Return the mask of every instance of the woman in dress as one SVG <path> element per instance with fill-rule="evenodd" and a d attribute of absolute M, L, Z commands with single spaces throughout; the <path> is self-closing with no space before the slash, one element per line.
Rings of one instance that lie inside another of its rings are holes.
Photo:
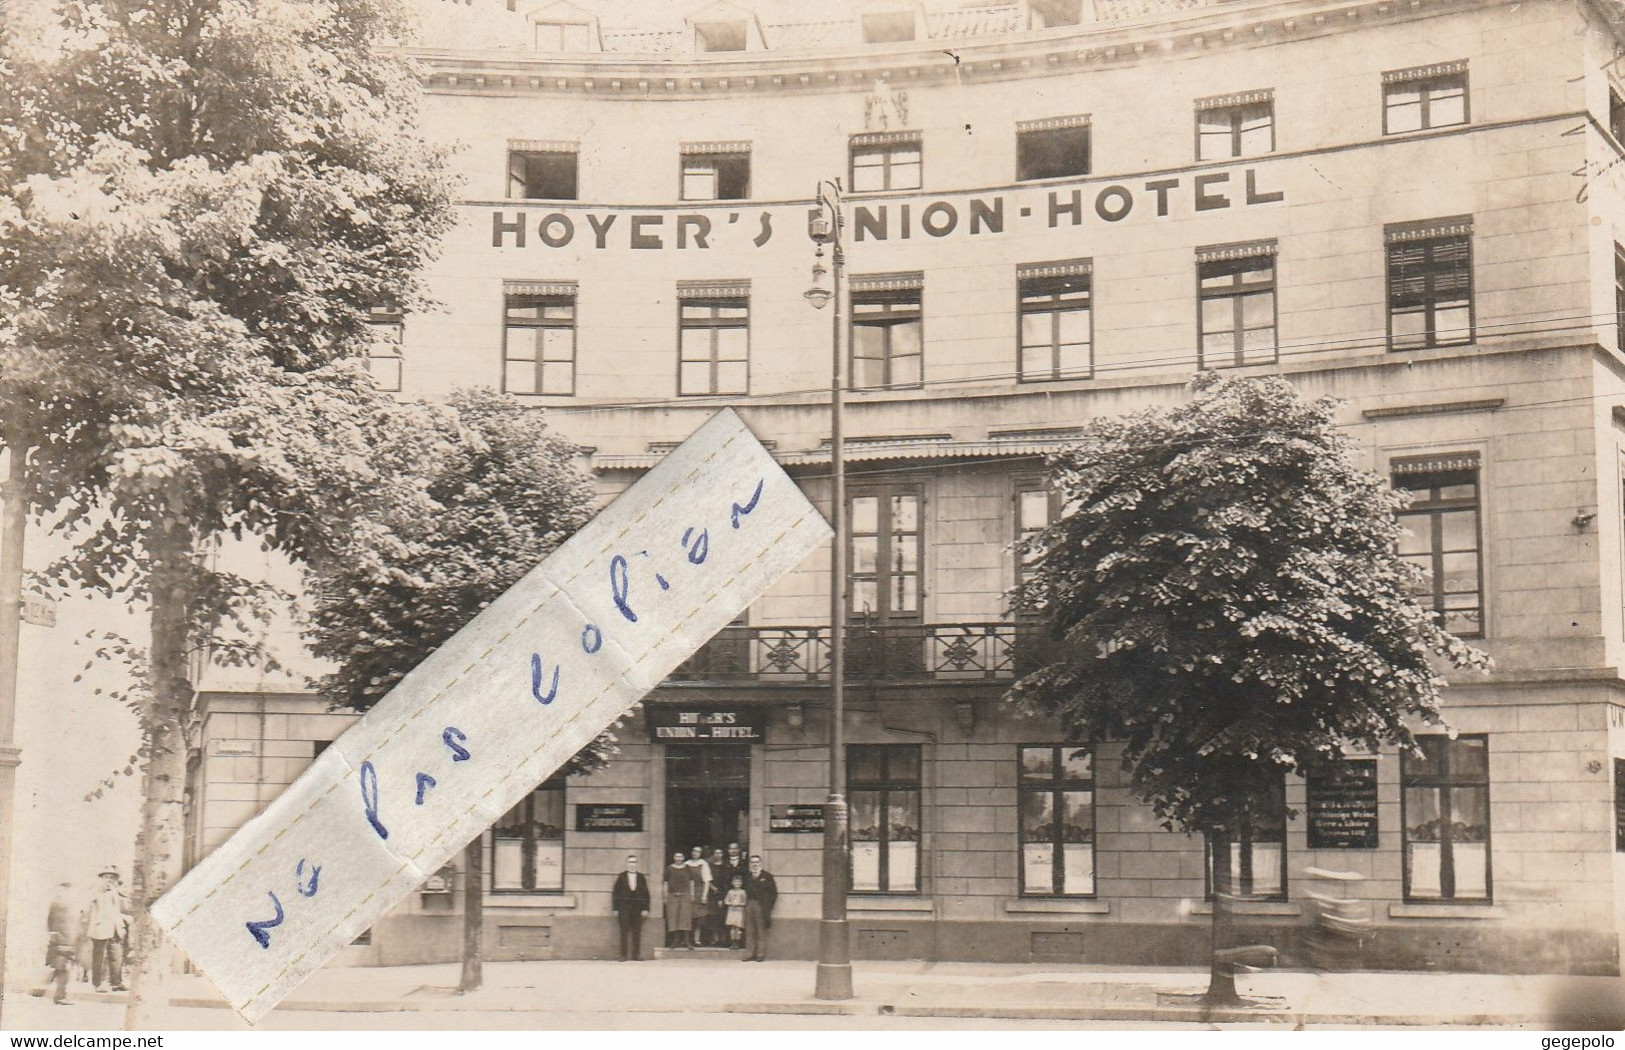
<path fill-rule="evenodd" d="M 704 846 L 696 845 L 692 849 L 687 865 L 693 879 L 692 888 L 693 907 L 688 947 L 696 947 L 703 943 L 708 926 L 713 877 L 706 859 Z"/>
<path fill-rule="evenodd" d="M 681 851 L 675 851 L 673 855 L 671 864 L 664 872 L 663 886 L 664 892 L 663 904 L 666 933 L 666 947 L 671 948 L 684 946 L 688 941 L 691 930 L 694 887 L 694 873 L 688 866 Z"/>

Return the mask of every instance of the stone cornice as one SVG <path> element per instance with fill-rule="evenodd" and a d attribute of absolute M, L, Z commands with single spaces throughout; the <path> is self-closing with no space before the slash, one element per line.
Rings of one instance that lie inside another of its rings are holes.
<path fill-rule="evenodd" d="M 504 96 L 541 94 L 655 100 L 784 93 L 868 91 L 878 79 L 901 89 L 938 83 L 994 82 L 1075 73 L 1239 47 L 1319 37 L 1347 29 L 1515 4 L 1518 0 L 1257 0 L 1200 7 L 1151 19 L 974 38 L 924 40 L 898 46 L 835 50 L 699 54 L 680 56 L 598 53 L 561 56 L 518 51 L 462 51 L 410 47 L 406 52 L 419 63 L 421 81 L 430 93 Z"/>

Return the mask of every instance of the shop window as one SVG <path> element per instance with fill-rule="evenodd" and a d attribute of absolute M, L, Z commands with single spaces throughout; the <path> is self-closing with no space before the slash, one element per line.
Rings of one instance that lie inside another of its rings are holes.
<path fill-rule="evenodd" d="M 1082 0 L 1028 0 L 1028 28 L 1036 30 L 1075 26 L 1080 25 L 1082 21 Z"/>
<path fill-rule="evenodd" d="M 516 394 L 570 395 L 574 393 L 575 369 L 575 297 L 560 295 L 508 295 L 505 302 L 503 391 Z"/>
<path fill-rule="evenodd" d="M 922 187 L 922 149 L 918 133 L 903 132 L 853 136 L 850 148 L 850 184 L 854 193 L 895 190 L 916 190 Z"/>
<path fill-rule="evenodd" d="M 919 863 L 921 795 L 921 746 L 905 744 L 901 745 L 851 745 L 847 747 L 847 771 L 851 849 L 851 891 L 858 893 L 917 893 L 919 889 Z"/>
<path fill-rule="evenodd" d="M 681 196 L 683 200 L 697 201 L 714 200 L 740 200 L 749 198 L 751 159 L 748 149 L 726 152 L 707 152 L 685 149 L 681 162 Z"/>
<path fill-rule="evenodd" d="M 1232 101 L 1236 97 L 1199 104 L 1196 113 L 1198 161 L 1214 161 L 1259 156 L 1274 152 L 1275 138 L 1273 115 L 1273 97 L 1245 96 L 1248 101 Z"/>
<path fill-rule="evenodd" d="M 748 392 L 749 305 L 748 292 L 722 297 L 683 298 L 680 290 L 680 312 L 678 392 L 680 396 L 742 395 Z"/>
<path fill-rule="evenodd" d="M 894 483 L 882 486 L 855 486 L 848 498 L 849 564 L 850 613 L 866 622 L 919 619 L 921 612 L 923 544 L 922 497 L 919 484 Z"/>
<path fill-rule="evenodd" d="M 1450 220 L 1418 228 L 1390 228 L 1387 234 L 1387 270 L 1389 341 L 1391 350 L 1407 350 L 1467 344 L 1473 340 L 1471 245 L 1470 224 L 1467 220 Z"/>
<path fill-rule="evenodd" d="M 1286 821 L 1283 777 L 1272 786 L 1263 802 L 1262 810 L 1243 818 L 1229 836 L 1229 875 L 1232 892 L 1243 898 L 1285 900 L 1287 883 Z M 1211 837 L 1205 837 L 1206 898 L 1211 901 L 1214 896 L 1214 867 L 1216 860 Z"/>
<path fill-rule="evenodd" d="M 1092 753 L 1087 748 L 1070 745 L 1019 746 L 1020 891 L 1023 896 L 1092 896 L 1095 892 L 1094 837 L 1094 789 Z"/>
<path fill-rule="evenodd" d="M 583 22 L 535 22 L 534 41 L 536 50 L 546 52 L 584 52 L 594 50 L 591 24 Z"/>
<path fill-rule="evenodd" d="M 493 825 L 490 834 L 489 883 L 492 893 L 560 892 L 564 886 L 565 779 L 557 776 L 538 787 Z"/>
<path fill-rule="evenodd" d="M 1384 134 L 1395 134 L 1464 124 L 1468 122 L 1467 69 L 1465 62 L 1384 73 Z"/>
<path fill-rule="evenodd" d="M 1018 271 L 1018 304 L 1019 324 L 1018 379 L 1023 382 L 1087 378 L 1093 373 L 1091 272 L 1088 262 L 1028 267 Z"/>
<path fill-rule="evenodd" d="M 1398 549 L 1402 557 L 1421 571 L 1414 593 L 1418 601 L 1430 610 L 1443 628 L 1460 637 L 1482 637 L 1484 625 L 1481 546 L 1479 469 L 1476 456 L 1465 455 L 1394 461 L 1394 487 L 1412 496 L 1410 506 L 1397 515 L 1405 530 Z"/>
<path fill-rule="evenodd" d="M 548 150 L 528 150 L 512 149 L 508 155 L 508 198 L 514 199 L 575 200 L 578 194 L 578 153 L 573 150 L 554 149 Z"/>
<path fill-rule="evenodd" d="M 911 11 L 877 13 L 862 16 L 861 23 L 865 42 L 870 44 L 904 42 L 916 39 L 917 26 L 915 14 Z"/>
<path fill-rule="evenodd" d="M 1207 369 L 1274 363 L 1277 359 L 1277 335 L 1276 274 L 1274 244 L 1240 249 L 1215 249 L 1198 252 L 1198 278 L 1200 367 Z"/>
<path fill-rule="evenodd" d="M 703 52 L 738 52 L 747 50 L 747 22 L 740 20 L 697 23 L 694 27 L 696 50 Z"/>
<path fill-rule="evenodd" d="M 917 286 L 899 287 L 897 282 L 878 281 L 871 289 L 862 278 L 853 282 L 851 300 L 851 388 L 856 389 L 891 389 L 916 387 L 922 384 L 923 335 L 922 289 Z"/>
<path fill-rule="evenodd" d="M 1488 743 L 1487 735 L 1462 735 L 1453 740 L 1441 733 L 1417 736 L 1421 756 L 1403 751 L 1401 766 L 1404 844 L 1404 891 L 1406 900 L 1490 901 L 1491 897 L 1489 814 Z"/>
<path fill-rule="evenodd" d="M 1033 122 L 1017 126 L 1017 180 L 1022 181 L 1086 175 L 1090 172 L 1090 128 L 1087 117 L 1075 117 Z"/>
<path fill-rule="evenodd" d="M 367 323 L 368 369 L 379 390 L 386 392 L 400 392 L 402 388 L 403 368 L 402 347 L 404 330 L 403 317 L 399 310 L 391 308 L 375 308 L 369 311 Z"/>

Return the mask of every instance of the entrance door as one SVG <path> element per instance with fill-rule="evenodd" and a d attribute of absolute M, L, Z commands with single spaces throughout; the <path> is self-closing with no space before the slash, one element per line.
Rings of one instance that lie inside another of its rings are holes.
<path fill-rule="evenodd" d="M 666 848 L 662 859 L 666 863 L 677 850 L 688 856 L 693 846 L 724 849 L 732 842 L 739 842 L 743 854 L 749 853 L 750 746 L 746 744 L 669 744 L 666 748 Z"/>

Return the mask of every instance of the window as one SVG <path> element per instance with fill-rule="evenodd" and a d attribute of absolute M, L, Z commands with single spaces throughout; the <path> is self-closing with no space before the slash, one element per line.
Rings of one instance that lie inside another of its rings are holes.
<path fill-rule="evenodd" d="M 1059 494 L 1043 481 L 1037 478 L 1018 481 L 1014 497 L 1015 508 L 1014 512 L 1015 538 L 1017 549 L 1015 564 L 1017 586 L 1025 580 L 1038 554 L 1024 552 L 1024 544 L 1032 540 L 1059 517 Z"/>
<path fill-rule="evenodd" d="M 921 794 L 921 746 L 907 745 L 852 745 L 847 747 L 847 783 L 850 808 L 851 890 L 858 893 L 916 893 L 919 889 L 919 857 Z"/>
<path fill-rule="evenodd" d="M 399 310 L 388 308 L 372 308 L 367 319 L 368 336 L 368 369 L 380 390 L 386 392 L 400 392 L 402 388 L 402 375 L 403 363 L 401 350 L 404 328 L 402 315 Z"/>
<path fill-rule="evenodd" d="M 1384 134 L 1395 134 L 1464 124 L 1468 122 L 1467 69 L 1465 61 L 1384 73 Z"/>
<path fill-rule="evenodd" d="M 1625 351 L 1625 248 L 1616 243 L 1615 248 L 1614 269 L 1616 319 L 1616 345 L 1621 351 Z"/>
<path fill-rule="evenodd" d="M 1018 270 L 1018 379 L 1023 382 L 1086 378 L 1092 375 L 1092 303 L 1090 263 L 1081 262 L 1024 267 Z"/>
<path fill-rule="evenodd" d="M 910 42 L 916 38 L 916 23 L 915 14 L 911 11 L 899 11 L 864 15 L 861 20 L 865 43 L 874 43 Z"/>
<path fill-rule="evenodd" d="M 1453 741 L 1441 733 L 1416 736 L 1422 757 L 1402 751 L 1401 762 L 1405 899 L 1483 901 L 1490 900 L 1488 745 L 1487 735 L 1462 735 Z"/>
<path fill-rule="evenodd" d="M 508 198 L 513 199 L 576 200 L 578 191 L 578 153 L 573 149 L 510 149 L 508 156 Z"/>
<path fill-rule="evenodd" d="M 920 617 L 923 541 L 921 489 L 916 483 L 857 488 L 848 499 L 850 544 L 849 573 L 850 611 L 865 620 L 916 620 Z"/>
<path fill-rule="evenodd" d="M 1616 852 L 1625 852 L 1625 759 L 1613 758 L 1614 786 L 1614 813 Z"/>
<path fill-rule="evenodd" d="M 922 154 L 920 138 L 917 133 L 902 132 L 853 136 L 850 149 L 851 183 L 853 192 L 920 189 L 922 185 Z"/>
<path fill-rule="evenodd" d="M 1397 515 L 1406 532 L 1400 539 L 1399 554 L 1422 571 L 1413 593 L 1447 631 L 1465 638 L 1483 635 L 1481 544 L 1478 466 L 1476 455 L 1394 462 L 1394 487 L 1411 495 L 1411 506 Z"/>
<path fill-rule="evenodd" d="M 1209 369 L 1276 362 L 1277 354 L 1275 254 L 1273 245 L 1207 249 L 1197 251 L 1200 367 Z"/>
<path fill-rule="evenodd" d="M 1609 91 L 1609 104 L 1608 127 L 1617 147 L 1625 147 L 1625 101 L 1617 90 L 1610 84 Z"/>
<path fill-rule="evenodd" d="M 1017 180 L 1021 181 L 1087 175 L 1090 170 L 1090 127 L 1088 117 L 1069 117 L 1023 123 L 1017 127 Z"/>
<path fill-rule="evenodd" d="M 574 393 L 575 369 L 575 295 L 569 294 L 511 294 L 506 297 L 505 314 L 503 391 L 516 394 L 570 395 Z"/>
<path fill-rule="evenodd" d="M 1458 220 L 1411 229 L 1390 228 L 1387 235 L 1387 274 L 1390 349 L 1403 350 L 1469 344 L 1473 337 L 1470 221 Z"/>
<path fill-rule="evenodd" d="M 593 50 L 591 24 L 582 22 L 536 22 L 534 38 L 536 50 L 548 52 L 581 52 Z"/>
<path fill-rule="evenodd" d="M 1028 28 L 1036 30 L 1080 25 L 1082 20 L 1082 0 L 1030 0 L 1028 7 Z"/>
<path fill-rule="evenodd" d="M 1273 98 L 1271 92 L 1250 92 L 1243 95 L 1226 96 L 1197 102 L 1197 161 L 1224 160 L 1264 155 L 1274 151 Z"/>
<path fill-rule="evenodd" d="M 732 52 L 745 51 L 747 47 L 747 23 L 743 21 L 714 22 L 698 23 L 694 25 L 696 50 L 703 52 Z"/>
<path fill-rule="evenodd" d="M 702 146 L 684 147 L 681 163 L 681 199 L 686 200 L 740 200 L 748 198 L 750 191 L 750 155 L 747 144 L 714 147 Z"/>
<path fill-rule="evenodd" d="M 748 392 L 749 301 L 747 288 L 740 288 L 731 295 L 688 298 L 680 288 L 680 350 L 678 392 L 680 396 L 743 394 Z"/>
<path fill-rule="evenodd" d="M 860 279 L 853 280 L 851 303 L 851 388 L 856 389 L 892 389 L 919 386 L 922 381 L 923 328 L 922 321 L 922 291 L 917 280 Z"/>
<path fill-rule="evenodd" d="M 1092 755 L 1087 748 L 1067 745 L 1019 746 L 1020 891 L 1022 896 L 1092 896 L 1095 892 L 1094 865 L 1094 801 Z"/>
<path fill-rule="evenodd" d="M 491 828 L 490 886 L 493 893 L 561 892 L 564 885 L 565 780 L 560 777 L 545 782 L 495 823 Z"/>
<path fill-rule="evenodd" d="M 1264 801 L 1262 811 L 1245 818 L 1231 834 L 1229 841 L 1229 875 L 1232 892 L 1242 897 L 1286 900 L 1286 863 L 1284 777 L 1273 785 Z M 1210 836 L 1205 842 L 1206 896 L 1211 901 L 1214 896 L 1214 851 Z"/>

